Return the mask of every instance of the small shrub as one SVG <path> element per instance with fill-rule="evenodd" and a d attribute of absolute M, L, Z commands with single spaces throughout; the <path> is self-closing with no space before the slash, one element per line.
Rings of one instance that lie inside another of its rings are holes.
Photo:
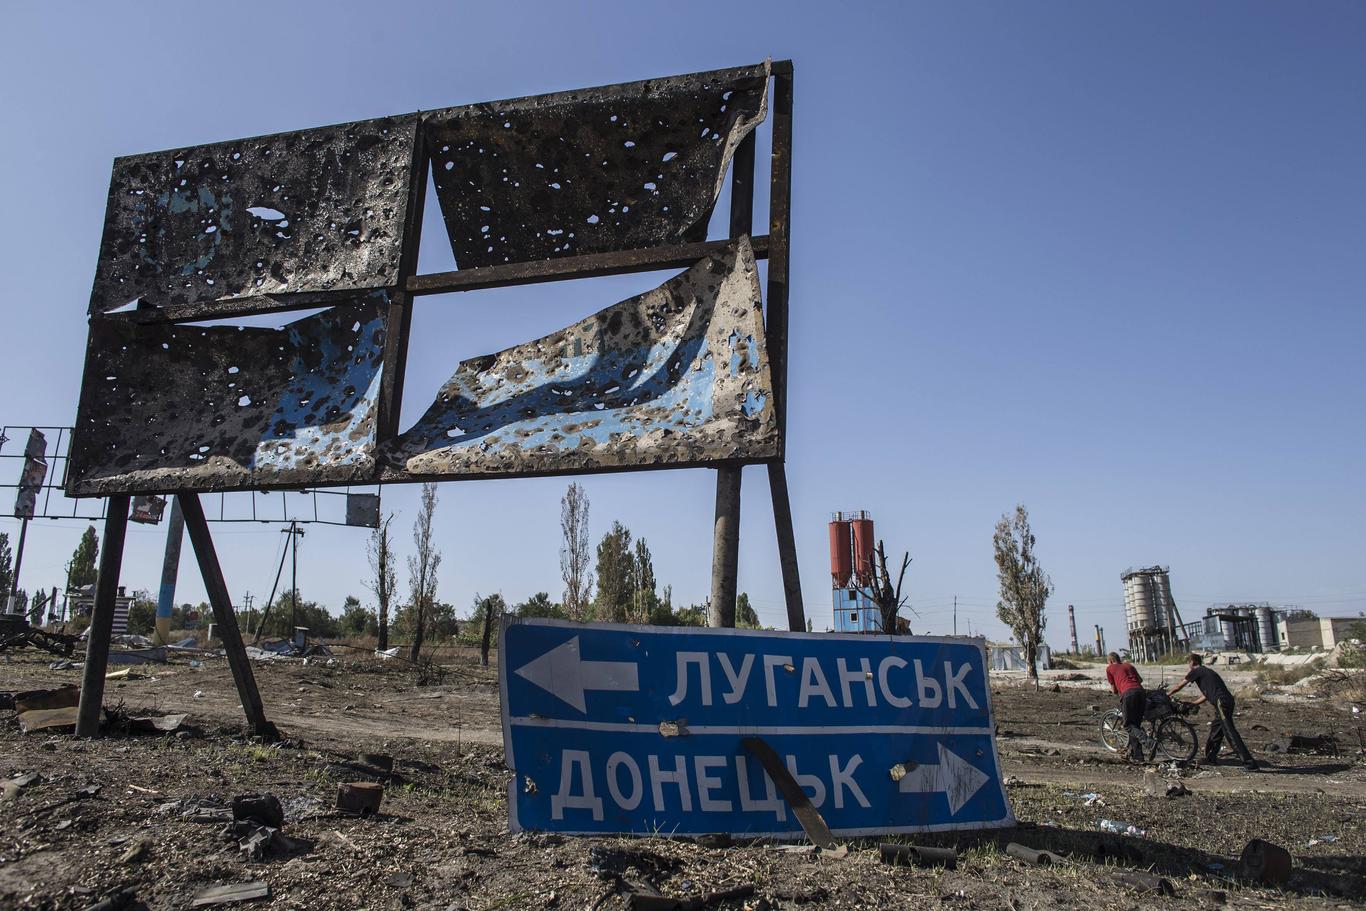
<path fill-rule="evenodd" d="M 1259 684 L 1270 686 L 1288 686 L 1296 683 L 1319 672 L 1324 667 L 1324 659 L 1318 658 L 1307 663 L 1298 665 L 1264 664 L 1259 668 L 1256 679 Z"/>

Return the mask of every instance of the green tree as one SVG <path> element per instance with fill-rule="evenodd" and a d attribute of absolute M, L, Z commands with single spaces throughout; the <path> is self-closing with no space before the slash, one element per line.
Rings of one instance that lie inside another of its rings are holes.
<path fill-rule="evenodd" d="M 367 555 L 372 575 L 367 585 L 376 596 L 378 612 L 377 621 L 377 649 L 387 650 L 391 607 L 396 587 L 396 559 L 389 533 L 389 525 L 393 517 L 392 513 L 372 534 L 367 550 Z"/>
<path fill-rule="evenodd" d="M 586 619 L 593 585 L 589 548 L 588 520 L 589 516 L 589 501 L 582 487 L 576 483 L 571 483 L 561 502 L 561 525 L 564 542 L 560 554 L 562 575 L 565 585 L 563 600 L 564 610 L 571 619 L 579 621 Z"/>
<path fill-rule="evenodd" d="M 366 609 L 357 597 L 348 595 L 345 599 L 341 614 L 338 620 L 339 631 L 342 636 L 353 637 L 376 634 L 378 627 L 376 615 L 374 611 Z"/>
<path fill-rule="evenodd" d="M 437 588 L 437 573 L 441 560 L 441 555 L 435 544 L 433 533 L 434 510 L 437 504 L 437 485 L 433 482 L 425 482 L 421 489 L 419 514 L 414 524 L 413 532 L 415 553 L 408 557 L 408 568 L 410 579 L 410 600 L 413 633 L 409 660 L 416 664 L 425 635 L 428 615 L 434 605 Z"/>
<path fill-rule="evenodd" d="M 594 619 L 610 622 L 624 622 L 629 615 L 633 591 L 633 579 L 635 572 L 631 532 L 618 521 L 614 521 L 611 530 L 604 535 L 597 548 L 597 593 L 594 605 Z"/>
<path fill-rule="evenodd" d="M 487 667 L 489 663 L 489 654 L 493 630 L 497 625 L 507 608 L 504 600 L 501 594 L 493 594 L 482 598 L 476 595 L 474 615 L 477 621 L 482 623 L 482 633 L 480 650 L 481 658 L 481 666 Z"/>
<path fill-rule="evenodd" d="M 77 589 L 95 582 L 97 577 L 97 562 L 99 550 L 99 540 L 95 529 L 93 525 L 87 527 L 66 567 L 68 578 L 68 588 Z"/>
<path fill-rule="evenodd" d="M 1022 505 L 1018 505 L 1013 516 L 1004 514 L 996 526 L 993 537 L 994 556 L 998 571 L 1000 598 L 996 607 L 998 618 L 1011 629 L 1015 637 L 1024 648 L 1029 677 L 1038 685 L 1037 655 L 1046 622 L 1045 609 L 1047 600 L 1053 590 L 1051 580 L 1039 565 L 1035 552 L 1036 539 L 1031 530 L 1027 509 Z"/>
<path fill-rule="evenodd" d="M 756 629 L 760 627 L 759 620 L 757 613 L 750 603 L 747 593 L 741 592 L 736 601 L 736 624 L 737 628 Z"/>
<path fill-rule="evenodd" d="M 149 635 L 155 628 L 157 602 L 151 598 L 149 593 L 144 590 L 134 591 L 132 603 L 129 608 L 128 617 L 128 633 L 139 635 Z"/>
<path fill-rule="evenodd" d="M 564 619 L 568 618 L 568 613 L 562 605 L 552 602 L 547 592 L 536 592 L 525 601 L 512 607 L 513 613 L 519 618 L 547 618 Z"/>
<path fill-rule="evenodd" d="M 631 570 L 632 593 L 631 604 L 631 621 L 643 624 L 649 622 L 659 601 L 656 589 L 657 584 L 653 568 L 652 556 L 646 541 L 643 537 L 635 541 Z"/>
<path fill-rule="evenodd" d="M 300 595 L 297 611 L 297 625 L 308 628 L 312 638 L 337 638 L 340 634 L 339 624 L 336 617 L 332 616 L 324 607 L 313 601 L 306 601 Z M 264 635 L 270 637 L 292 639 L 294 631 L 291 616 L 293 610 L 290 591 L 285 591 L 280 593 L 270 610 L 270 614 L 264 627 Z M 203 611 L 208 612 L 206 604 Z"/>

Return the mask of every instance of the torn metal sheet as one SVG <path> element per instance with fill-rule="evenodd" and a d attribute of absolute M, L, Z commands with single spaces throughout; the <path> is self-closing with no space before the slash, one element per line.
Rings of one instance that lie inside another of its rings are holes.
<path fill-rule="evenodd" d="M 380 385 L 388 294 L 378 290 L 351 304 L 335 307 L 275 329 L 165 324 L 142 325 L 113 318 L 94 319 L 66 486 L 69 495 L 82 495 L 263 488 L 363 481 L 373 476 L 377 397 Z"/>
<path fill-rule="evenodd" d="M 769 65 L 754 66 L 453 108 L 428 114 L 423 128 L 437 193 L 459 269 L 706 240 L 708 222 L 736 146 L 765 118 Z"/>
<path fill-rule="evenodd" d="M 724 252 L 714 254 L 658 288 L 615 305 L 552 335 L 495 354 L 463 361 L 418 423 L 383 450 L 384 480 L 452 478 L 591 471 L 608 468 L 668 466 L 771 459 L 780 451 L 764 332 L 757 271 L 748 238 L 742 238 Z"/>
<path fill-rule="evenodd" d="M 419 118 L 409 115 L 118 158 L 113 168 L 99 261 L 90 304 L 91 313 L 111 312 L 139 299 L 156 306 L 210 302 L 242 297 L 313 292 L 369 290 L 397 285 Z"/>

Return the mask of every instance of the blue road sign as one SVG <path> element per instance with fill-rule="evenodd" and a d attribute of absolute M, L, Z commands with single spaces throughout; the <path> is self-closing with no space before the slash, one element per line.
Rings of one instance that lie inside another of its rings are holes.
<path fill-rule="evenodd" d="M 510 829 L 579 833 L 735 833 L 797 837 L 802 831 L 774 783 L 741 741 L 759 736 L 773 748 L 835 834 L 845 836 L 1013 825 L 997 759 L 984 640 L 578 624 L 550 619 L 507 623 L 499 634 L 504 746 L 508 765 L 516 774 L 509 790 Z"/>

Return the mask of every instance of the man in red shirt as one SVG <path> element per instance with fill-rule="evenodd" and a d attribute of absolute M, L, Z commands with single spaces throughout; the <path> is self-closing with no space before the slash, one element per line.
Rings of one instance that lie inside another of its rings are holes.
<path fill-rule="evenodd" d="M 1113 691 L 1119 695 L 1124 725 L 1129 734 L 1130 759 L 1143 762 L 1143 748 L 1152 745 L 1152 739 L 1143 732 L 1140 726 L 1145 713 L 1146 697 L 1141 678 L 1135 667 L 1129 661 L 1122 661 L 1118 653 L 1110 652 L 1106 674 Z"/>

